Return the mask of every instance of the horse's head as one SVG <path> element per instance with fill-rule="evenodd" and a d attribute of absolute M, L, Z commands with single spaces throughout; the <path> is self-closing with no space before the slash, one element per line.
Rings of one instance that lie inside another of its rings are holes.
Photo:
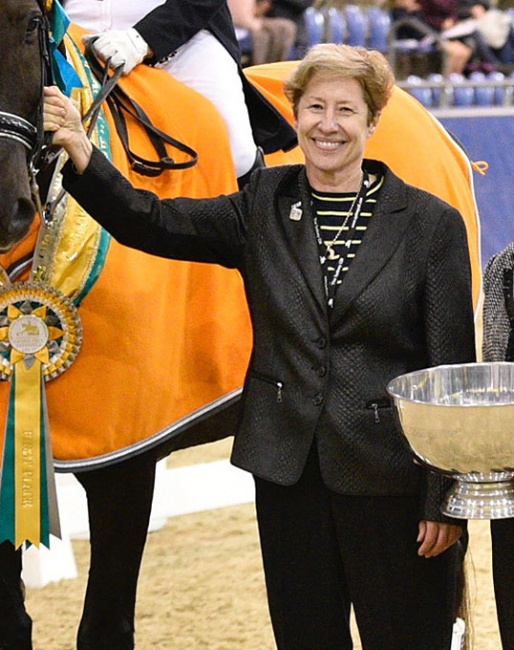
<path fill-rule="evenodd" d="M 0 252 L 8 250 L 25 236 L 35 216 L 36 208 L 32 191 L 33 180 L 32 169 L 42 143 L 42 124 L 41 115 L 42 91 L 46 67 L 47 37 L 46 18 L 42 9 L 42 0 L 0 0 L 0 207 Z"/>

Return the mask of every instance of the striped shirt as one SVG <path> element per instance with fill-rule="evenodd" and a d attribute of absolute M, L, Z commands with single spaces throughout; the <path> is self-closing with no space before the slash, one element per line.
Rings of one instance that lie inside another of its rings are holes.
<path fill-rule="evenodd" d="M 324 248 L 320 247 L 320 257 L 328 258 L 323 265 L 329 284 L 333 277 L 339 262 L 340 257 L 343 256 L 344 262 L 337 280 L 337 286 L 340 285 L 354 258 L 365 234 L 376 204 L 378 192 L 383 183 L 383 177 L 378 177 L 368 189 L 357 220 L 353 229 L 351 228 L 353 214 L 338 236 L 337 235 L 348 214 L 349 210 L 355 209 L 355 202 L 357 193 L 332 193 L 315 191 L 311 188 L 312 207 L 317 219 L 321 238 L 324 243 Z M 331 260 L 328 254 L 329 248 L 332 248 L 335 254 Z"/>

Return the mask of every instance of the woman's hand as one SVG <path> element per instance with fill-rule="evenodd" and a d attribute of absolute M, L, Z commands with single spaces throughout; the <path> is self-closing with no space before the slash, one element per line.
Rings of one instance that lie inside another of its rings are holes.
<path fill-rule="evenodd" d="M 424 520 L 419 523 L 419 531 L 417 541 L 421 543 L 418 551 L 418 555 L 428 558 L 436 556 L 443 552 L 453 545 L 459 539 L 462 534 L 463 530 L 462 526 Z"/>
<path fill-rule="evenodd" d="M 92 151 L 92 146 L 83 127 L 81 115 L 72 100 L 68 98 L 55 86 L 44 88 L 43 125 L 44 130 L 53 133 L 52 143 L 65 149 L 73 163 L 77 172 L 82 173 L 88 165 Z"/>

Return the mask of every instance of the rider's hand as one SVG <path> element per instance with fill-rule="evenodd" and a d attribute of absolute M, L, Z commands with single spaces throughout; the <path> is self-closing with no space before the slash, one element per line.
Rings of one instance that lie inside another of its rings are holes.
<path fill-rule="evenodd" d="M 136 66 L 151 54 L 148 44 L 134 28 L 130 28 L 127 30 L 112 30 L 100 34 L 84 36 L 82 40 L 85 43 L 94 38 L 92 47 L 95 53 L 104 61 L 109 60 L 109 66 L 114 69 L 123 64 L 123 74 L 126 75 Z"/>

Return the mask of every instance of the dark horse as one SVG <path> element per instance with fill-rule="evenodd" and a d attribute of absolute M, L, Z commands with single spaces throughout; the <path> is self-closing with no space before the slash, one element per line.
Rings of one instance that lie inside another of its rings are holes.
<path fill-rule="evenodd" d="M 138 576 L 147 534 L 154 489 L 156 460 L 177 448 L 210 441 L 230 435 L 235 410 L 229 408 L 188 432 L 187 440 L 164 443 L 113 463 L 75 473 L 87 495 L 90 535 L 91 559 L 83 612 L 78 631 L 77 647 L 81 650 L 131 650 L 134 646 L 134 617 Z M 41 126 L 42 88 L 51 81 L 48 45 L 48 26 L 44 0 L 0 0 L 0 191 L 0 252 L 7 251 L 26 236 L 39 208 L 39 191 L 44 181 L 45 163 L 40 154 L 45 150 Z M 32 622 L 25 609 L 21 579 L 22 555 L 9 540 L 0 544 L 0 649 L 27 650 L 32 648 L 31 634 Z"/>
<path fill-rule="evenodd" d="M 0 208 L 0 241 L 2 250 L 7 250 L 24 236 L 33 220 L 36 208 L 34 201 L 33 174 L 28 174 L 39 147 L 37 126 L 40 121 L 40 106 L 43 69 L 42 64 L 34 65 L 34 61 L 41 62 L 41 46 L 45 41 L 41 15 L 36 3 L 30 0 L 15 0 L 6 4 L 2 11 L 2 65 L 0 69 L 0 154 L 3 168 L 12 170 L 11 174 L 3 173 L 0 179 L 0 190 L 2 197 Z M 13 80 L 18 92 L 13 93 Z"/>
<path fill-rule="evenodd" d="M 128 649 L 133 647 L 135 595 L 139 569 L 145 541 L 151 507 L 155 474 L 155 458 L 153 453 L 106 468 L 77 475 L 87 494 L 91 531 L 91 564 L 83 616 L 80 625 L 78 647 L 82 649 L 119 648 Z M 46 52 L 45 16 L 36 0 L 2 0 L 1 5 L 0 126 L 2 130 L 0 141 L 0 158 L 3 172 L 0 176 L 0 240 L 2 249 L 6 250 L 25 236 L 35 216 L 36 207 L 33 166 L 41 146 L 41 104 Z M 31 649 L 31 621 L 24 607 L 21 581 L 21 550 L 16 551 L 9 541 L 0 544 L 0 645 L 1 649 L 26 650 Z M 105 500 L 106 488 L 112 497 Z"/>

